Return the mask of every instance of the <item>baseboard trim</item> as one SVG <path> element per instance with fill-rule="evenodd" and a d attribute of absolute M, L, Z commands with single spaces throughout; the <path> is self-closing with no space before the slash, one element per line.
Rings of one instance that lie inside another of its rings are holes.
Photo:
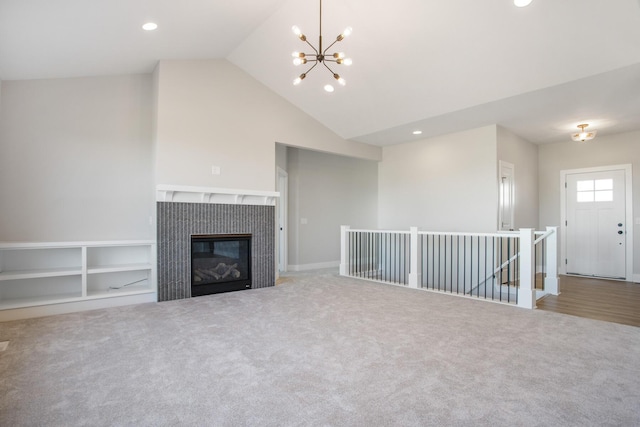
<path fill-rule="evenodd" d="M 311 264 L 291 265 L 287 266 L 288 271 L 293 271 L 295 272 L 300 271 L 304 271 L 320 269 L 329 268 L 336 268 L 340 266 L 340 261 L 330 261 L 332 262 L 315 263 Z"/>
<path fill-rule="evenodd" d="M 124 295 L 94 299 L 89 299 L 80 301 L 61 303 L 53 303 L 44 305 L 0 310 L 0 322 L 2 322 L 32 318 L 91 310 L 145 303 L 157 302 L 157 296 L 156 292 L 150 292 L 132 295 Z"/>
<path fill-rule="evenodd" d="M 640 283 L 640 274 L 634 274 L 632 277 L 633 282 L 636 283 Z"/>

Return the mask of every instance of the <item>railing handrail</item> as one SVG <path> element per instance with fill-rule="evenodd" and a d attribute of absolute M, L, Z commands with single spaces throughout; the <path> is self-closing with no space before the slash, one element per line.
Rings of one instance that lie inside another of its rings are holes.
<path fill-rule="evenodd" d="M 519 233 L 515 232 L 502 232 L 490 233 L 468 232 L 449 232 L 427 231 L 419 231 L 418 234 L 423 235 L 431 235 L 438 236 L 436 235 L 457 236 L 480 237 L 509 237 L 520 238 Z"/>
<path fill-rule="evenodd" d="M 548 237 L 555 232 L 555 229 L 550 229 L 546 231 L 535 232 L 534 235 L 539 236 L 534 242 L 534 244 L 537 244 Z"/>
<path fill-rule="evenodd" d="M 379 233 L 389 233 L 406 234 L 410 234 L 410 231 L 404 230 L 382 230 L 362 229 L 352 229 L 350 228 L 345 231 L 349 233 L 354 232 Z"/>
<path fill-rule="evenodd" d="M 484 237 L 510 237 L 519 238 L 519 232 L 500 232 L 490 233 L 468 232 L 458 232 L 436 231 L 418 231 L 418 234 L 423 235 L 442 235 L 451 236 Z M 385 233 L 410 234 L 410 231 L 404 230 L 384 230 L 362 229 L 352 229 L 350 228 L 345 231 L 349 233 L 353 232 L 380 233 L 380 234 Z"/>

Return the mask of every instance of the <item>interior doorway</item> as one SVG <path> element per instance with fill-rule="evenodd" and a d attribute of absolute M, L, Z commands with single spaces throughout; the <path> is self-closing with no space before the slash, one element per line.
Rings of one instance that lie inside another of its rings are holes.
<path fill-rule="evenodd" d="M 562 229 L 564 238 L 562 248 L 563 267 L 566 274 L 615 279 L 632 280 L 633 226 L 631 219 L 631 165 L 614 166 L 561 171 L 562 201 Z"/>

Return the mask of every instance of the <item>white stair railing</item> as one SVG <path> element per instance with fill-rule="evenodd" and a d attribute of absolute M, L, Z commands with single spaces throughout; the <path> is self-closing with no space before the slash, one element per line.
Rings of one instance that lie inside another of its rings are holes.
<path fill-rule="evenodd" d="M 411 227 L 409 231 L 369 230 L 358 230 L 342 225 L 341 230 L 341 254 L 340 275 L 420 289 L 443 292 L 513 304 L 526 308 L 535 308 L 537 299 L 543 295 L 559 293 L 559 282 L 557 274 L 557 227 L 547 227 L 547 232 L 536 232 L 532 229 L 522 229 L 518 232 L 490 233 L 420 232 L 417 227 Z M 536 277 L 543 276 L 542 284 L 536 290 Z"/>

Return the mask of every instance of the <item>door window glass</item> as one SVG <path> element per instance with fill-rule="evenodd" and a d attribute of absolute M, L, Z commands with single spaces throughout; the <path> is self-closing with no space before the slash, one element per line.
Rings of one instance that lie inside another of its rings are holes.
<path fill-rule="evenodd" d="M 577 181 L 577 202 L 583 203 L 586 202 L 608 202 L 613 201 L 613 179 L 599 179 L 597 180 L 587 180 Z"/>

